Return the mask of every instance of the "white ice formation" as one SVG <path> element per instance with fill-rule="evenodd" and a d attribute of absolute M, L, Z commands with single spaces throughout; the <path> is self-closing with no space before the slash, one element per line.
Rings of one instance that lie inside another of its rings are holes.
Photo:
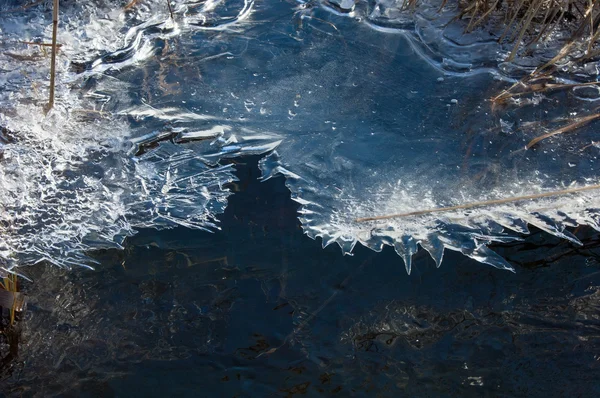
<path fill-rule="evenodd" d="M 49 67 L 48 48 L 28 43 L 51 41 L 51 11 L 43 5 L 16 11 L 5 8 L 0 25 L 0 124 L 3 128 L 0 167 L 0 254 L 4 269 L 45 260 L 61 266 L 90 263 L 85 251 L 118 245 L 138 227 L 165 227 L 216 228 L 216 216 L 225 208 L 234 169 L 223 160 L 252 154 L 264 156 L 260 163 L 265 179 L 283 174 L 294 199 L 301 204 L 300 219 L 308 236 L 322 238 L 323 246 L 336 243 L 348 254 L 358 242 L 379 252 L 386 244 L 394 247 L 411 272 L 411 256 L 422 246 L 440 266 L 445 249 L 455 250 L 497 268 L 513 270 L 507 262 L 488 248 L 488 244 L 518 239 L 532 225 L 578 244 L 566 228 L 584 224 L 600 229 L 596 191 L 470 209 L 359 223 L 358 218 L 428 209 L 598 184 L 597 152 L 592 129 L 547 141 L 530 151 L 523 146 L 568 109 L 555 105 L 562 94 L 577 103 L 578 112 L 588 112 L 600 96 L 597 91 L 538 96 L 525 105 L 495 115 L 484 100 L 527 72 L 556 49 L 561 36 L 513 63 L 503 62 L 511 47 L 497 43 L 494 31 L 479 29 L 465 35 L 460 21 L 451 22 L 452 2 L 438 14 L 439 1 L 424 2 L 415 13 L 403 9 L 399 0 L 298 2 L 294 4 L 263 0 L 172 1 L 173 19 L 164 1 L 146 0 L 131 4 L 110 0 L 65 3 L 61 10 L 57 106 L 44 115 Z M 564 77 L 598 74 L 592 63 L 579 70 L 574 65 Z"/>

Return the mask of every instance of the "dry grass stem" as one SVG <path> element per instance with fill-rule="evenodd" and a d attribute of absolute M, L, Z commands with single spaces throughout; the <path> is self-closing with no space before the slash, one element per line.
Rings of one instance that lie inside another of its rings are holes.
<path fill-rule="evenodd" d="M 125 4 L 124 10 L 128 10 L 134 7 L 139 1 L 140 0 L 131 0 L 126 6 Z"/>
<path fill-rule="evenodd" d="M 552 131 L 535 138 L 526 145 L 526 149 L 529 149 L 541 141 L 547 138 L 557 135 L 570 132 L 596 119 L 600 118 L 600 113 L 575 119 L 572 123 Z"/>
<path fill-rule="evenodd" d="M 59 0 L 53 0 L 53 23 L 52 46 L 51 68 L 50 75 L 50 87 L 49 100 L 46 111 L 48 111 L 53 108 L 55 97 L 56 64 L 57 42 L 58 19 L 59 11 Z"/>
<path fill-rule="evenodd" d="M 586 55 L 577 59 L 573 58 L 573 62 L 581 62 L 591 59 L 594 54 L 599 55 L 592 50 L 600 36 L 600 31 L 597 26 L 600 22 L 600 13 L 594 17 L 594 13 L 597 2 L 587 0 L 585 11 L 581 13 L 581 23 L 572 33 L 570 38 L 553 58 L 544 64 L 536 68 L 530 75 L 526 76 L 509 88 L 505 90 L 500 94 L 492 99 L 493 106 L 504 102 L 508 99 L 526 94 L 554 89 L 572 87 L 580 85 L 587 85 L 587 83 L 571 85 L 553 85 L 549 84 L 539 85 L 532 85 L 533 81 L 547 75 L 555 70 L 558 62 L 570 56 L 582 41 L 586 46 Z M 545 2 L 541 0 L 528 0 L 528 4 L 521 30 L 508 60 L 512 60 L 515 56 L 524 34 L 532 23 L 533 17 L 543 9 Z M 550 14 L 547 10 L 542 23 L 543 27 L 535 39 L 529 43 L 532 44 L 539 40 L 546 29 L 552 24 L 549 33 L 553 31 L 556 26 L 564 17 L 567 7 L 560 6 Z M 566 0 L 565 6 L 577 5 L 575 0 Z M 519 11 L 516 11 L 506 29 L 508 31 Z M 559 8 L 563 10 L 557 20 L 551 21 L 558 13 Z M 527 0 L 521 0 L 520 7 Z M 588 30 L 590 35 L 585 35 Z M 521 91 L 515 92 L 520 87 Z"/>
<path fill-rule="evenodd" d="M 16 311 L 22 310 L 23 302 L 22 296 L 18 292 L 17 274 L 10 273 L 0 281 L 0 288 L 12 294 L 12 302 L 10 310 L 10 323 L 11 327 L 14 323 Z"/>
<path fill-rule="evenodd" d="M 594 81 L 593 82 L 577 83 L 544 83 L 546 82 L 538 83 L 534 83 L 527 85 L 522 85 L 523 91 L 515 92 L 505 91 L 500 94 L 492 99 L 495 104 L 502 103 L 511 98 L 514 98 L 529 94 L 541 92 L 545 92 L 562 89 L 569 88 L 592 86 L 599 85 L 600 82 Z M 544 79 L 552 78 L 548 77 Z"/>
<path fill-rule="evenodd" d="M 171 5 L 170 0 L 166 0 L 168 9 L 169 11 L 171 20 L 174 21 L 174 18 L 172 9 Z"/>
<path fill-rule="evenodd" d="M 600 184 L 598 185 L 594 185 L 563 190 L 515 197 L 484 201 L 467 203 L 468 204 L 446 207 L 429 209 L 409 212 L 378 216 L 358 218 L 354 221 L 358 222 L 362 222 L 402 218 L 437 213 L 471 209 L 480 207 L 498 205 L 542 198 L 559 196 L 600 189 Z"/>
<path fill-rule="evenodd" d="M 62 44 L 57 44 L 55 45 L 51 43 L 42 43 L 27 41 L 18 41 L 18 43 L 23 44 L 30 45 L 34 45 L 42 47 L 52 47 L 56 46 L 57 48 L 61 48 L 62 46 Z"/>

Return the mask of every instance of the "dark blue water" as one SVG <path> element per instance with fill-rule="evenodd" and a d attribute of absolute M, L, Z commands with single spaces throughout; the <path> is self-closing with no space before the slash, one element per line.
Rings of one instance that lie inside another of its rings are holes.
<path fill-rule="evenodd" d="M 95 271 L 78 269 L 68 272 L 44 265 L 26 269 L 35 282 L 24 284 L 30 304 L 19 325 L 18 358 L 2 366 L 0 396 L 87 396 L 91 397 L 136 396 L 290 397 L 295 396 L 506 396 L 546 396 L 591 397 L 600 394 L 600 245 L 597 234 L 584 229 L 575 232 L 586 243 L 582 249 L 535 231 L 525 243 L 493 248 L 506 256 L 517 269 L 515 274 L 485 266 L 452 252 L 439 270 L 423 251 L 416 255 L 413 273 L 409 277 L 393 249 L 378 253 L 359 247 L 354 256 L 343 256 L 335 246 L 326 248 L 302 234 L 296 215 L 297 205 L 292 201 L 281 177 L 260 184 L 256 159 L 250 158 L 237 165 L 240 179 L 221 222 L 222 231 L 213 234 L 181 228 L 161 231 L 145 230 L 126 242 L 125 250 L 96 253 L 100 264 Z M 9 348 L 3 343 L 0 350 L 5 357 Z"/>

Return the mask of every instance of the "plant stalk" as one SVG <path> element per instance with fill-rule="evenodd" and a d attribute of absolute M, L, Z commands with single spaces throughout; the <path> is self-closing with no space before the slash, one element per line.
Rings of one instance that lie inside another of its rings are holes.
<path fill-rule="evenodd" d="M 578 187 L 557 191 L 514 197 L 492 200 L 469 203 L 462 205 L 415 211 L 404 213 L 386 215 L 360 218 L 355 219 L 356 222 L 362 222 L 393 219 L 414 216 L 424 215 L 434 213 L 447 212 L 457 210 L 463 210 L 486 206 L 497 205 L 516 202 L 536 199 L 570 194 L 593 190 L 600 190 L 600 185 L 592 185 L 590 186 Z"/>
<path fill-rule="evenodd" d="M 58 24 L 59 6 L 59 0 L 53 0 L 53 22 L 52 45 L 51 65 L 50 78 L 50 82 L 49 103 L 48 101 L 47 111 L 53 108 L 55 96 L 55 89 L 56 67 L 57 37 Z"/>
<path fill-rule="evenodd" d="M 167 0 L 167 4 L 170 15 L 171 20 L 174 21 L 174 18 L 172 9 L 170 1 L 172 0 Z"/>

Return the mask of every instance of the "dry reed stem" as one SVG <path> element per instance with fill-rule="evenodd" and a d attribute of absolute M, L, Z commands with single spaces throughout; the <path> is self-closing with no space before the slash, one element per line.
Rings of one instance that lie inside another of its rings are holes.
<path fill-rule="evenodd" d="M 511 52 L 506 61 L 512 61 L 516 54 L 522 40 L 525 34 L 529 28 L 533 19 L 540 9 L 543 3 L 541 0 L 535 7 L 531 7 L 527 10 L 528 14 L 524 22 Z"/>
<path fill-rule="evenodd" d="M 510 27 L 513 26 L 513 25 L 517 18 L 519 12 L 525 3 L 525 0 L 521 0 L 518 6 L 515 10 L 512 17 L 509 22 L 506 26 L 504 31 L 501 36 L 498 40 L 498 42 L 502 42 L 506 36 L 510 31 Z M 508 12 L 506 15 L 508 16 Z"/>
<path fill-rule="evenodd" d="M 137 4 L 139 0 L 131 0 L 126 6 L 125 4 L 124 10 L 128 10 L 132 8 Z"/>
<path fill-rule="evenodd" d="M 174 21 L 174 18 L 172 9 L 171 5 L 170 0 L 166 0 L 168 8 L 170 15 L 171 20 Z"/>
<path fill-rule="evenodd" d="M 0 281 L 0 287 L 5 290 L 14 294 L 18 292 L 17 275 L 13 273 L 9 273 L 5 278 L 4 276 L 4 282 Z M 10 325 L 12 326 L 14 323 L 16 310 L 19 303 L 17 299 L 13 297 L 13 303 L 10 309 Z"/>
<path fill-rule="evenodd" d="M 580 118 L 569 124 L 560 128 L 540 136 L 533 139 L 526 145 L 526 149 L 529 149 L 541 141 L 547 138 L 560 134 L 571 132 L 576 129 L 596 119 L 600 118 L 600 113 Z"/>
<path fill-rule="evenodd" d="M 18 41 L 18 43 L 28 45 L 34 45 L 42 47 L 52 47 L 55 46 L 51 43 L 42 43 L 27 41 Z M 62 47 L 62 44 L 56 44 L 57 49 Z"/>
<path fill-rule="evenodd" d="M 600 85 L 600 82 L 593 81 L 595 82 L 575 83 L 568 84 L 564 83 L 544 83 L 530 84 L 525 86 L 523 91 L 516 92 L 514 93 L 504 92 L 497 96 L 492 101 L 499 103 L 503 102 L 510 98 L 513 98 L 529 94 L 540 92 L 545 92 L 567 88 L 583 87 L 596 85 Z"/>
<path fill-rule="evenodd" d="M 559 8 L 553 8 L 555 9 L 548 8 L 546 15 L 544 17 L 542 24 L 542 28 L 536 37 L 531 40 L 528 44 L 529 45 L 540 41 L 546 31 L 548 31 L 548 28 L 552 27 L 549 32 L 552 32 L 557 20 L 555 18 L 560 10 Z M 551 21 L 556 21 L 552 24 Z"/>
<path fill-rule="evenodd" d="M 52 110 L 54 104 L 55 94 L 56 65 L 57 41 L 58 20 L 59 8 L 59 0 L 53 0 L 53 23 L 52 46 L 51 68 L 50 75 L 50 89 L 49 100 L 46 111 Z"/>
<path fill-rule="evenodd" d="M 514 197 L 492 200 L 467 203 L 468 204 L 446 207 L 429 209 L 402 213 L 378 216 L 358 218 L 354 221 L 358 222 L 362 222 L 382 220 L 415 216 L 459 210 L 463 210 L 486 206 L 497 205 L 516 202 L 536 199 L 564 195 L 581 192 L 600 189 L 600 184 L 598 185 L 594 185 L 557 191 Z"/>
<path fill-rule="evenodd" d="M 471 32 L 472 29 L 476 27 L 480 24 L 487 19 L 487 18 L 496 8 L 498 4 L 501 0 L 496 0 L 493 5 L 491 5 L 485 13 L 484 13 L 476 20 L 473 18 L 469 25 L 470 29 L 468 28 L 467 27 L 467 32 Z"/>
<path fill-rule="evenodd" d="M 600 36 L 600 31 L 594 32 L 594 27 L 596 23 L 593 17 L 594 12 L 595 2 L 589 1 L 588 5 L 582 15 L 583 23 L 574 31 L 569 40 L 553 58 L 541 66 L 535 69 L 532 73 L 502 92 L 491 100 L 493 104 L 501 103 L 510 98 L 522 95 L 529 92 L 540 92 L 539 88 L 527 90 L 528 83 L 535 79 L 545 75 L 548 69 L 555 67 L 558 62 L 570 54 L 580 38 L 583 36 L 588 25 L 587 20 L 589 16 L 590 22 L 589 24 L 590 34 L 587 45 L 587 55 L 580 60 L 589 59 L 593 45 Z M 507 60 L 512 60 L 516 54 L 517 49 L 525 31 L 532 22 L 532 17 L 539 11 L 542 1 L 538 0 L 539 2 L 534 10 L 530 3 L 526 13 L 525 19 L 516 44 Z M 524 86 L 526 90 L 518 93 L 514 93 L 515 87 Z M 508 30 L 516 16 L 516 11 L 511 21 L 505 30 Z M 525 0 L 521 0 L 521 6 Z M 565 14 L 563 10 L 561 17 Z M 546 87 L 552 88 L 549 84 Z M 542 32 L 537 36 L 540 37 Z M 544 18 L 544 22 L 548 21 Z M 545 24 L 544 28 L 548 27 Z M 558 89 L 558 86 L 553 87 Z"/>

